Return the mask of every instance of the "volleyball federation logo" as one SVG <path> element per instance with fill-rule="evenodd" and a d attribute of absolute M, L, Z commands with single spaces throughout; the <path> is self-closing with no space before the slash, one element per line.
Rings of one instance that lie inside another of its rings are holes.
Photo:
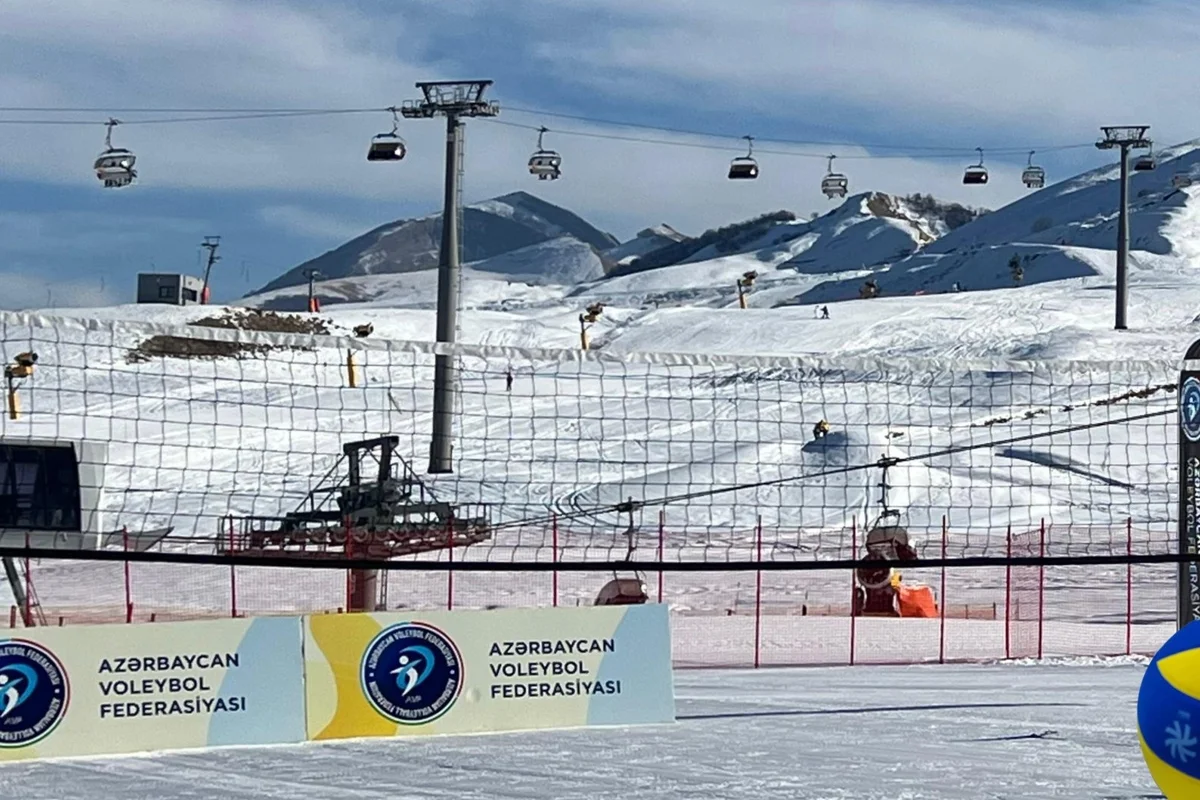
<path fill-rule="evenodd" d="M 461 692 L 463 671 L 461 655 L 452 640 L 442 631 L 426 623 L 404 622 L 392 626 L 379 633 L 366 648 L 361 664 L 360 677 L 362 691 L 374 708 L 383 716 L 399 724 L 412 725 L 428 723 L 442 716 L 451 708 Z"/>
<path fill-rule="evenodd" d="M 1184 381 L 1180 395 L 1180 424 L 1185 437 L 1192 442 L 1200 441 L 1200 381 L 1193 377 L 1189 377 Z"/>
<path fill-rule="evenodd" d="M 0 643 L 0 747 L 7 748 L 26 747 L 43 739 L 55 729 L 65 714 L 69 700 L 69 686 L 65 669 L 52 652 L 37 643 L 19 639 L 2 639 Z"/>

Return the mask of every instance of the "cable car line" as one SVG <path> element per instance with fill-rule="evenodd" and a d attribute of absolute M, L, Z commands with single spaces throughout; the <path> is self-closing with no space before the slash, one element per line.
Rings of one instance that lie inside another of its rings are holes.
<path fill-rule="evenodd" d="M 367 161 L 403 161 L 409 149 L 399 133 L 400 121 L 396 105 L 380 108 L 220 109 L 212 108 L 154 108 L 122 109 L 0 106 L 0 125 L 107 125 L 105 149 L 96 159 L 92 168 L 107 189 L 130 185 L 137 176 L 134 166 L 137 157 L 128 149 L 112 147 L 111 138 L 116 125 L 142 125 L 280 119 L 391 112 L 392 130 L 373 136 L 367 153 Z M 763 138 L 758 140 L 794 148 L 840 145 L 875 152 L 839 156 L 795 149 L 758 149 L 757 154 L 827 159 L 826 173 L 820 183 L 821 192 L 829 199 L 843 198 L 848 193 L 849 179 L 844 173 L 833 171 L 833 159 L 869 160 L 892 159 L 923 160 L 959 158 L 967 149 L 927 145 L 839 142 Z M 728 151 L 728 146 L 715 140 L 729 140 L 730 135 L 598 118 L 562 112 L 507 106 L 506 110 L 513 113 L 570 119 L 595 125 L 657 132 L 713 142 L 693 141 L 591 130 L 555 130 L 560 135 L 663 146 Z M 555 180 L 561 177 L 562 154 L 543 145 L 547 127 L 489 118 L 485 122 L 538 132 L 537 148 L 526 164 L 531 175 L 541 180 Z M 1020 177 L 1028 189 L 1044 189 L 1047 171 L 1032 161 L 1037 152 L 1057 152 L 1094 147 L 1094 142 L 1045 146 L 1028 149 L 1028 161 Z M 727 177 L 734 180 L 757 179 L 760 171 L 754 144 L 759 137 L 744 135 L 748 145 L 747 154 L 732 159 Z M 2 114 L 48 114 L 103 113 L 181 115 L 121 120 L 110 116 L 106 123 L 86 119 L 4 118 Z M 981 147 L 975 147 L 979 161 L 965 168 L 962 184 L 975 185 L 988 184 L 989 178 Z M 1157 166 L 1152 148 L 1133 163 L 1133 171 L 1153 171 Z M 1176 189 L 1192 184 L 1190 174 L 1178 173 L 1171 180 Z M 989 147 L 990 152 L 1007 155 L 1026 151 L 1027 147 Z"/>
<path fill-rule="evenodd" d="M 717 133 L 590 117 L 583 115 L 571 114 L 504 105 L 505 112 L 545 117 L 556 117 L 612 127 L 623 127 L 656 131 L 681 135 L 711 138 L 730 138 L 728 134 Z M 828 147 L 835 146 L 868 149 L 896 149 L 915 151 L 953 152 L 959 154 L 972 152 L 975 148 L 957 148 L 949 146 L 891 144 L 879 143 L 861 143 L 843 140 L 838 141 L 798 140 L 756 136 L 756 141 L 787 145 Z M 1069 149 L 1094 148 L 1094 142 L 1056 145 L 1045 145 L 1034 148 L 1039 152 L 1050 152 Z M 990 152 L 1014 154 L 1026 152 L 1032 146 L 987 147 Z M 507 123 L 515 126 L 521 123 Z M 535 130 L 537 126 L 528 126 Z"/>
<path fill-rule="evenodd" d="M 210 115 L 122 121 L 124 125 L 156 124 L 317 116 L 325 116 L 387 112 L 392 106 L 369 108 L 275 108 L 127 108 L 0 106 L 0 113 L 195 114 Z M 505 105 L 506 112 L 529 115 L 570 119 L 604 126 L 628 128 L 715 139 L 732 138 L 726 134 L 598 118 L 582 115 Z M 755 140 L 783 145 L 823 147 L 839 146 L 875 150 L 900 150 L 923 153 L 962 154 L 973 149 L 930 145 L 911 145 L 888 143 L 859 143 L 848 141 L 794 140 L 758 136 Z M 1042 153 L 1094 147 L 1093 142 L 1055 145 L 988 147 L 989 151 L 998 154 L 1023 154 L 1031 149 Z M 96 121 L 39 119 L 27 120 L 9 120 L 0 118 L 0 124 L 96 124 Z M 488 121 L 536 131 L 542 127 L 492 119 Z M 570 135 L 601 135 L 571 130 Z M 843 159 L 878 157 L 845 155 Z M 666 140 L 657 140 L 662 143 L 677 144 Z M 615 138 L 617 134 L 603 134 Z"/>

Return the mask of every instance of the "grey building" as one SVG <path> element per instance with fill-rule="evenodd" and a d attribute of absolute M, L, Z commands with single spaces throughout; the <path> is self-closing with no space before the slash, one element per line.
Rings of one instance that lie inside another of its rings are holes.
<path fill-rule="evenodd" d="M 164 273 L 139 273 L 137 287 L 137 304 L 152 303 L 178 305 L 196 304 L 201 302 L 200 295 L 204 284 L 200 278 L 189 275 Z"/>

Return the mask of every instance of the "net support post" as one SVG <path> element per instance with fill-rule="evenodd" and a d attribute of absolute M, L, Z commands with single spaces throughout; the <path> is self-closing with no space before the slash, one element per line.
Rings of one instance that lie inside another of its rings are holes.
<path fill-rule="evenodd" d="M 1178 586 L 1177 624 L 1180 628 L 1200 618 L 1200 565 L 1195 561 L 1200 540 L 1200 339 L 1188 348 L 1180 374 L 1178 388 L 1179 418 L 1178 473 L 1180 482 L 1178 524 L 1178 552 L 1182 558 L 1179 565 Z"/>

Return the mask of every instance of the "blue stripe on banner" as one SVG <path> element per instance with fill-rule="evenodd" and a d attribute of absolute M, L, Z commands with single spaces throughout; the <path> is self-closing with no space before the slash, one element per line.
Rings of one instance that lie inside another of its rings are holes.
<path fill-rule="evenodd" d="M 620 682 L 620 694 L 593 694 L 589 699 L 587 725 L 620 725 L 666 723 L 675 720 L 668 609 L 664 603 L 628 607 L 614 634 L 616 650 L 604 656 L 596 675 L 597 683 Z"/>
<path fill-rule="evenodd" d="M 227 701 L 243 698 L 247 706 L 242 710 L 217 712 L 211 716 L 208 733 L 208 746 L 303 742 L 306 738 L 305 701 L 302 649 L 302 619 L 294 617 L 263 617 L 252 620 L 238 648 L 239 667 L 228 670 L 217 695 Z"/>

